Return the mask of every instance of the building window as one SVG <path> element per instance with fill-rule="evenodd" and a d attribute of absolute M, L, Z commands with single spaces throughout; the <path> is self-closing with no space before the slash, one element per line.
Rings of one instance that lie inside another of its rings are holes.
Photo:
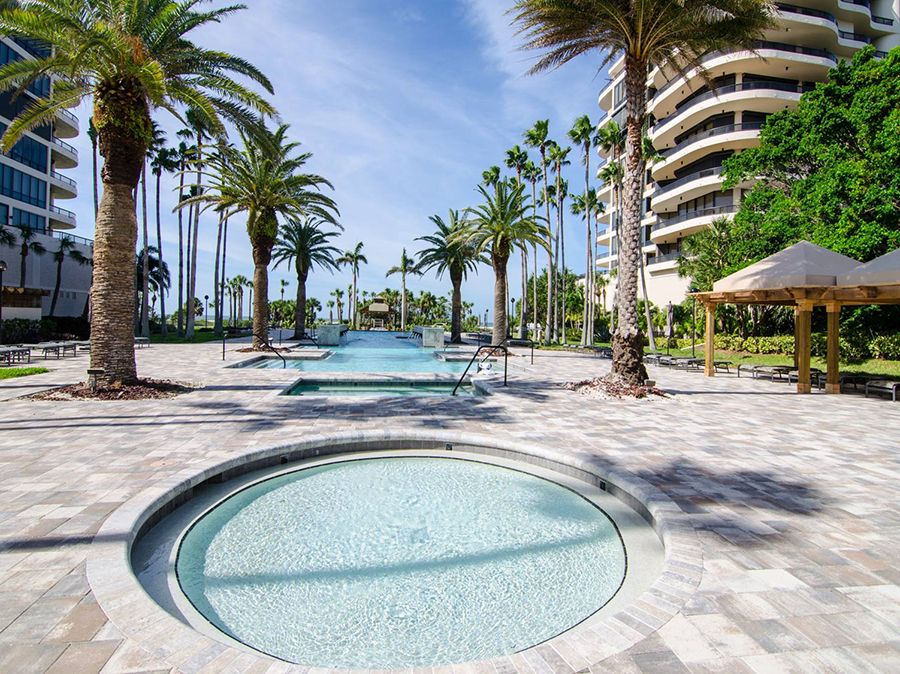
<path fill-rule="evenodd" d="M 27 226 L 38 231 L 44 232 L 47 230 L 45 217 L 16 208 L 12 209 L 12 220 L 11 225 L 21 227 Z"/>
<path fill-rule="evenodd" d="M 44 180 L 31 176 L 9 166 L 3 164 L 0 168 L 0 192 L 5 196 L 42 208 L 47 208 L 47 184 Z"/>
<path fill-rule="evenodd" d="M 25 136 L 15 144 L 11 150 L 5 155 L 16 161 L 42 172 L 46 173 L 48 166 L 48 147 L 29 137 Z M 0 122 L 0 135 L 6 132 L 7 125 Z"/>
<path fill-rule="evenodd" d="M 51 83 L 48 77 L 37 78 L 27 89 L 29 91 L 39 97 L 48 97 L 50 94 Z M 21 55 L 5 43 L 0 42 L 0 64 L 5 65 L 22 59 Z"/>

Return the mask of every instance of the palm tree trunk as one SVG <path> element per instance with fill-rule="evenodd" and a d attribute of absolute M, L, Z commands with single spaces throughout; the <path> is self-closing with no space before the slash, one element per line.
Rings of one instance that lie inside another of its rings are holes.
<path fill-rule="evenodd" d="M 536 242 L 533 247 L 533 251 L 534 255 L 533 259 L 532 290 L 532 307 L 534 338 L 537 339 L 538 321 L 538 285 L 537 281 L 538 263 L 538 247 Z M 536 221 L 537 219 L 536 180 L 532 180 L 533 214 Z"/>
<path fill-rule="evenodd" d="M 183 208 L 178 208 L 178 229 L 179 241 L 178 264 L 178 287 L 177 310 L 177 333 L 180 338 L 184 333 L 184 286 L 183 288 L 184 257 Z M 182 160 L 180 169 L 179 204 L 184 198 L 184 174 L 185 164 Z"/>
<path fill-rule="evenodd" d="M 495 275 L 494 300 L 494 321 L 492 331 L 492 345 L 499 345 L 506 339 L 507 327 L 506 292 L 507 294 L 507 275 L 506 270 L 508 258 L 492 254 L 492 264 Z"/>
<path fill-rule="evenodd" d="M 60 252 L 57 261 L 56 277 L 49 314 L 52 318 L 54 316 L 57 304 L 61 286 L 61 278 L 64 259 L 64 253 Z"/>
<path fill-rule="evenodd" d="M 554 270 L 552 282 L 553 312 L 553 317 L 552 328 L 553 330 L 552 341 L 557 342 L 559 338 L 559 247 L 560 231 L 559 224 L 561 209 L 559 201 L 556 202 L 557 218 L 556 229 L 554 238 L 553 265 Z"/>
<path fill-rule="evenodd" d="M 94 220 L 96 221 L 98 215 L 99 207 L 98 172 L 97 145 L 96 137 L 91 137 L 92 151 L 92 170 L 93 192 L 94 216 Z"/>
<path fill-rule="evenodd" d="M 561 340 L 564 345 L 567 340 L 566 336 L 567 288 L 566 268 L 565 255 L 565 217 L 564 213 L 565 203 L 565 199 L 563 195 L 561 198 L 560 217 L 560 239 L 559 243 L 560 247 L 561 273 L 561 293 L 560 307 L 561 329 Z"/>
<path fill-rule="evenodd" d="M 461 293 L 462 273 L 458 270 L 450 269 L 450 277 L 452 285 L 451 314 L 451 343 L 461 343 L 462 315 L 462 302 Z"/>
<path fill-rule="evenodd" d="M 253 241 L 254 279 L 254 288 L 256 292 L 255 303 L 253 310 L 253 348 L 261 349 L 268 338 L 268 309 L 267 305 L 268 291 L 268 280 L 267 269 L 271 259 L 271 251 L 274 241 L 266 240 L 262 241 Z"/>
<path fill-rule="evenodd" d="M 406 327 L 408 308 L 408 302 L 406 290 L 406 275 L 404 271 L 401 274 L 401 331 L 405 331 Z"/>
<path fill-rule="evenodd" d="M 350 306 L 351 315 L 350 320 L 351 328 L 355 330 L 357 327 L 357 270 L 354 265 L 352 276 L 352 294 Z"/>
<path fill-rule="evenodd" d="M 527 248 L 523 247 L 521 251 L 521 296 L 519 316 L 519 339 L 527 339 L 527 332 L 525 314 L 526 316 L 528 269 Z"/>
<path fill-rule="evenodd" d="M 588 203 L 588 194 L 590 190 L 590 141 L 585 144 L 584 164 L 585 168 L 585 187 L 584 191 L 585 205 L 586 237 L 586 252 L 585 285 L 581 345 L 586 346 L 591 345 L 592 339 L 593 325 L 590 321 L 590 310 L 592 294 L 593 271 L 592 266 L 591 217 L 591 208 Z"/>
<path fill-rule="evenodd" d="M 545 151 L 542 147 L 541 153 L 544 188 L 544 198 L 546 210 L 546 218 L 548 230 L 548 257 L 547 280 L 546 321 L 544 340 L 545 345 L 551 344 L 551 321 L 553 260 L 552 246 L 553 248 L 552 234 L 550 234 L 550 201 L 548 189 L 548 184 L 547 165 L 545 155 Z"/>
<path fill-rule="evenodd" d="M 305 333 L 306 305 L 307 301 L 306 286 L 308 271 L 301 270 L 298 265 L 297 274 L 298 283 L 295 306 L 294 334 L 292 339 L 304 339 Z"/>
<path fill-rule="evenodd" d="M 213 295 L 214 303 L 214 334 L 218 336 L 222 334 L 222 315 L 219 297 L 219 284 L 220 262 L 224 221 L 223 212 L 220 212 L 218 222 L 216 252 L 215 258 Z"/>
<path fill-rule="evenodd" d="M 27 242 L 23 242 L 20 249 L 20 256 L 21 260 L 20 269 L 20 280 L 19 287 L 24 289 L 26 281 L 26 272 L 27 258 L 29 250 Z"/>
<path fill-rule="evenodd" d="M 142 209 L 143 258 L 142 262 L 141 315 L 140 332 L 143 337 L 149 337 L 149 236 L 147 212 L 146 167 L 146 159 L 144 159 L 142 166 L 140 182 L 141 187 Z"/>
<path fill-rule="evenodd" d="M 197 253 L 199 229 L 200 209 L 198 205 L 193 212 L 193 220 L 192 245 L 189 263 L 188 278 L 189 293 L 188 302 L 191 310 L 188 316 L 186 331 L 188 337 L 194 337 L 195 317 L 193 309 L 193 302 L 196 295 L 197 263 Z M 202 164 L 203 146 L 201 133 L 197 131 L 197 146 L 196 188 L 198 196 L 202 191 Z"/>
<path fill-rule="evenodd" d="M 643 337 L 640 331 L 637 316 L 637 277 L 639 273 L 641 189 L 643 167 L 642 154 L 642 126 L 646 105 L 646 64 L 626 55 L 625 74 L 627 119 L 626 123 L 627 139 L 624 179 L 622 239 L 620 243 L 618 283 L 619 306 L 618 311 L 619 325 L 613 340 L 613 374 L 631 385 L 642 385 L 647 376 L 643 361 Z"/>
<path fill-rule="evenodd" d="M 226 217 L 223 224 L 222 249 L 221 274 L 219 283 L 221 292 L 220 293 L 221 310 L 220 311 L 220 320 L 222 324 L 220 327 L 220 331 L 224 329 L 224 297 L 226 278 L 227 237 L 228 229 L 228 218 Z"/>
<path fill-rule="evenodd" d="M 156 177 L 156 217 L 157 243 L 159 263 L 161 269 L 164 261 L 163 254 L 163 247 L 161 233 L 161 215 L 160 210 L 161 198 L 161 171 Z M 168 332 L 167 325 L 167 317 L 165 307 L 165 297 L 168 290 L 160 287 L 161 332 L 162 337 L 166 337 Z"/>

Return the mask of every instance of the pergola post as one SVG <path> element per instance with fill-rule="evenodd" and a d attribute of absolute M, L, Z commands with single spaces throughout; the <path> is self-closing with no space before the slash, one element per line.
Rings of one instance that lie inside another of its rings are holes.
<path fill-rule="evenodd" d="M 794 309 L 794 313 L 795 321 L 794 319 L 793 348 L 793 364 L 795 369 L 799 368 L 799 308 L 795 306 Z"/>
<path fill-rule="evenodd" d="M 840 353 L 839 338 L 839 324 L 841 305 L 837 302 L 831 302 L 826 305 L 827 313 L 827 338 L 826 381 L 825 392 L 829 394 L 841 394 L 840 382 L 839 357 Z"/>
<path fill-rule="evenodd" d="M 811 302 L 798 302 L 796 318 L 797 342 L 796 354 L 798 374 L 797 393 L 811 393 L 810 370 L 811 346 L 811 318 L 813 306 Z"/>
<path fill-rule="evenodd" d="M 705 365 L 704 372 L 706 377 L 715 377 L 715 372 L 714 360 L 715 356 L 715 348 L 714 344 L 715 332 L 716 304 L 711 302 L 704 303 L 706 311 L 705 340 L 704 348 L 705 356 Z"/>

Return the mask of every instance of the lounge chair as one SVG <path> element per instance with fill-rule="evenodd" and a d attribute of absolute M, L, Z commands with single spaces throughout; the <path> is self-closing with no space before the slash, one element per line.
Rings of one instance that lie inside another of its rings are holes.
<path fill-rule="evenodd" d="M 9 346 L 7 347 L 0 347 L 0 361 L 4 361 L 8 366 L 15 362 L 31 362 L 31 351 L 29 348 L 18 346 Z"/>
<path fill-rule="evenodd" d="M 898 398 L 898 391 L 900 391 L 900 381 L 873 379 L 875 380 L 870 380 L 865 383 L 865 396 L 868 397 L 870 391 L 874 392 L 890 394 L 892 401 L 896 402 Z"/>
<path fill-rule="evenodd" d="M 150 342 L 149 338 L 145 337 L 135 337 L 134 340 L 135 348 L 144 348 L 150 346 Z"/>
<path fill-rule="evenodd" d="M 826 381 L 826 375 L 820 370 L 815 368 L 811 368 L 810 373 L 810 382 L 812 386 L 815 386 L 819 389 L 824 389 Z M 788 384 L 799 381 L 799 370 L 791 370 L 788 374 Z"/>
<path fill-rule="evenodd" d="M 760 378 L 762 377 L 771 379 L 772 381 L 779 380 L 788 375 L 790 371 L 795 369 L 793 365 L 776 365 L 772 366 L 768 365 L 752 365 L 748 366 L 742 365 L 738 365 L 738 377 L 743 369 L 749 370 L 752 378 Z"/>
<path fill-rule="evenodd" d="M 718 360 L 720 361 L 713 361 L 714 370 L 717 372 L 723 372 L 730 374 L 733 363 L 730 361 Z"/>

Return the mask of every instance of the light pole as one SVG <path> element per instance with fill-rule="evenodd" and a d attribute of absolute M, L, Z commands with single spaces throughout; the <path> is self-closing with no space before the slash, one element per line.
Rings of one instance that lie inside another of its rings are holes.
<path fill-rule="evenodd" d="M 205 301 L 205 306 L 206 310 L 205 315 L 205 327 L 208 328 L 208 323 L 209 301 L 209 296 L 207 293 L 204 297 Z"/>
<path fill-rule="evenodd" d="M 0 344 L 3 344 L 3 323 L 2 314 L 3 274 L 7 269 L 7 265 L 4 261 L 0 260 Z"/>
<path fill-rule="evenodd" d="M 515 298 L 511 296 L 510 299 L 510 311 L 509 316 L 507 320 L 507 337 L 510 338 L 512 337 L 512 324 L 513 318 L 515 311 Z"/>

